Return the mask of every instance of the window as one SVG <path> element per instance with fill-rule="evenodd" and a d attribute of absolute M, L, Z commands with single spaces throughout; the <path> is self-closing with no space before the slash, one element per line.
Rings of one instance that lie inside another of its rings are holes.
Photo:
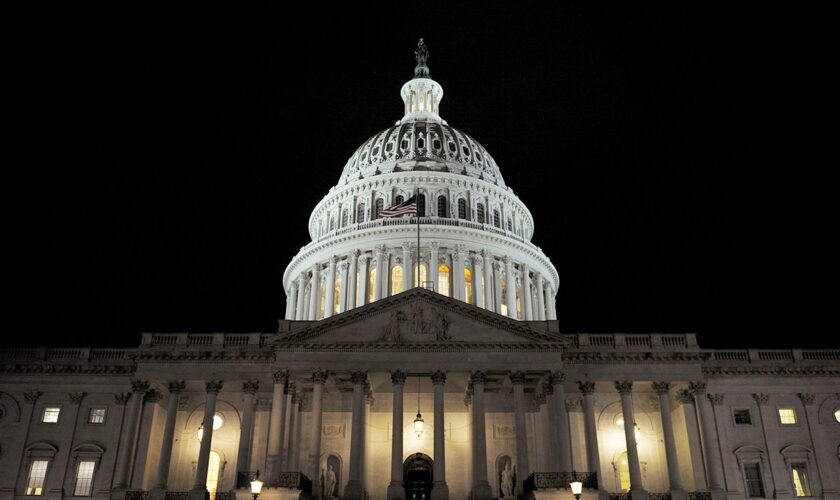
<path fill-rule="evenodd" d="M 783 425 L 795 425 L 797 422 L 795 410 L 792 408 L 779 408 L 778 411 L 780 422 Z"/>
<path fill-rule="evenodd" d="M 438 269 L 438 293 L 442 294 L 446 296 L 450 296 L 450 286 L 449 288 L 450 271 L 449 267 L 445 265 L 440 265 Z"/>
<path fill-rule="evenodd" d="M 750 410 L 748 409 L 734 409 L 733 412 L 734 421 L 735 425 L 752 425 Z"/>
<path fill-rule="evenodd" d="M 395 197 L 394 204 L 395 206 L 400 204 L 403 203 L 404 199 L 405 198 L 401 195 L 399 195 Z"/>
<path fill-rule="evenodd" d="M 447 217 L 447 201 L 446 197 L 441 195 L 437 199 L 437 213 L 438 217 Z"/>
<path fill-rule="evenodd" d="M 506 277 L 502 276 L 500 280 L 500 308 L 500 314 L 508 317 L 507 294 L 507 282 Z"/>
<path fill-rule="evenodd" d="M 371 267 L 369 272 L 368 283 L 368 303 L 372 303 L 375 299 L 375 292 L 376 274 L 376 270 L 372 262 Z"/>
<path fill-rule="evenodd" d="M 629 469 L 629 464 L 626 452 L 623 452 L 618 458 L 616 466 L 617 466 L 618 471 L 620 488 L 622 492 L 630 491 L 631 483 Z"/>
<path fill-rule="evenodd" d="M 415 286 L 422 287 L 426 287 L 427 277 L 427 270 L 425 264 L 420 264 L 419 275 L 419 279 Z M 414 264 L 413 278 L 417 279 L 418 268 L 418 264 Z"/>
<path fill-rule="evenodd" d="M 417 213 L 418 217 L 424 217 L 426 213 L 426 206 L 425 208 L 426 199 L 424 194 L 418 194 L 416 199 L 417 207 Z"/>
<path fill-rule="evenodd" d="M 840 408 L 839 408 L 834 411 L 834 417 L 837 422 L 840 423 Z"/>
<path fill-rule="evenodd" d="M 498 228 L 500 228 L 501 227 L 500 222 L 500 215 L 498 210 L 494 210 L 493 215 L 493 225 Z"/>
<path fill-rule="evenodd" d="M 384 206 L 384 201 L 382 198 L 378 198 L 375 203 L 375 207 L 373 217 L 375 219 L 379 218 L 379 213 L 383 210 Z"/>
<path fill-rule="evenodd" d="M 345 209 L 342 211 L 341 222 L 341 227 L 343 227 L 347 226 L 349 217 L 348 211 L 349 210 Z"/>
<path fill-rule="evenodd" d="M 465 199 L 459 199 L 458 202 L 458 218 L 464 220 L 468 220 L 467 211 L 467 204 Z"/>
<path fill-rule="evenodd" d="M 507 230 L 508 232 L 512 232 L 512 223 L 511 219 L 507 219 Z"/>
<path fill-rule="evenodd" d="M 808 476 L 806 463 L 803 462 L 791 463 L 791 468 L 792 480 L 794 488 L 795 497 L 808 497 L 812 496 Z"/>
<path fill-rule="evenodd" d="M 211 499 L 216 492 L 218 487 L 221 463 L 220 456 L 217 452 L 211 450 L 209 458 L 206 488 L 210 494 Z"/>
<path fill-rule="evenodd" d="M 473 304 L 473 284 L 472 271 L 466 267 L 464 271 L 465 295 L 467 304 Z"/>
<path fill-rule="evenodd" d="M 357 208 L 356 223 L 359 223 L 364 222 L 365 218 L 365 207 L 362 203 Z"/>
<path fill-rule="evenodd" d="M 61 407 L 46 407 L 44 411 L 42 418 L 42 423 L 58 423 Z"/>
<path fill-rule="evenodd" d="M 342 284 L 341 279 L 338 275 L 335 280 L 334 286 L 333 301 L 333 307 L 334 315 L 342 311 L 340 301 L 340 292 Z"/>
<path fill-rule="evenodd" d="M 760 463 L 756 462 L 749 463 L 745 463 L 743 466 L 747 492 L 747 497 L 764 497 L 765 495 L 761 473 Z"/>
<path fill-rule="evenodd" d="M 74 496 L 91 496 L 93 476 L 95 467 L 95 461 L 80 461 L 76 473 L 76 482 L 74 490 Z"/>
<path fill-rule="evenodd" d="M 31 464 L 27 482 L 26 495 L 35 496 L 39 496 L 43 494 L 44 485 L 48 464 L 48 460 L 34 460 Z"/>
<path fill-rule="evenodd" d="M 105 420 L 105 416 L 106 410 L 105 408 L 91 408 L 89 414 L 88 423 L 95 424 L 103 424 Z"/>
<path fill-rule="evenodd" d="M 479 203 L 477 206 L 477 215 L 478 223 L 483 224 L 485 223 L 485 209 L 483 204 Z"/>
<path fill-rule="evenodd" d="M 395 295 L 403 291 L 403 279 L 404 279 L 402 266 L 393 266 L 391 273 L 391 295 Z"/>
<path fill-rule="evenodd" d="M 333 231 L 335 226 L 335 219 L 331 217 L 329 220 L 329 231 Z"/>

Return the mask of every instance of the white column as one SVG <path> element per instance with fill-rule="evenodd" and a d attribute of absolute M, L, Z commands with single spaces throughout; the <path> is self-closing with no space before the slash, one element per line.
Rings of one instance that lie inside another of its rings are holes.
<path fill-rule="evenodd" d="M 485 422 L 484 390 L 486 378 L 483 372 L 478 371 L 472 373 L 471 380 L 473 387 L 472 403 L 473 421 L 473 475 L 474 479 L 472 499 L 477 500 L 488 500 L 492 498 L 492 490 L 488 481 L 486 431 Z"/>
<path fill-rule="evenodd" d="M 696 407 L 699 411 L 700 423 L 702 430 L 702 435 L 703 449 L 707 467 L 708 479 L 709 483 L 708 487 L 710 491 L 717 492 L 722 492 L 723 488 L 721 483 L 722 473 L 721 456 L 718 441 L 718 435 L 716 430 L 711 408 L 709 407 L 710 403 L 706 398 L 706 382 L 691 382 L 689 385 L 690 392 L 694 395 Z"/>
<path fill-rule="evenodd" d="M 464 258 L 461 245 L 456 245 L 456 246 L 452 254 L 453 270 L 453 277 L 452 281 L 453 291 L 452 297 L 462 301 L 466 301 L 464 286 L 464 266 L 463 264 Z"/>
<path fill-rule="evenodd" d="M 431 377 L 434 388 L 434 437 L 433 478 L 433 485 L 431 493 L 431 500 L 448 500 L 449 496 L 449 491 L 445 476 L 445 453 L 444 386 L 446 379 L 446 374 L 438 370 Z"/>
<path fill-rule="evenodd" d="M 292 414 L 290 437 L 288 450 L 287 470 L 294 472 L 301 471 L 301 467 L 299 459 L 299 453 L 301 446 L 302 422 L 301 407 L 303 403 L 303 391 L 296 389 L 292 396 L 292 407 L 290 410 Z"/>
<path fill-rule="evenodd" d="M 481 264 L 478 256 L 474 256 L 471 260 L 472 264 L 472 304 L 478 307 L 483 307 L 484 292 L 482 287 L 479 287 L 479 284 L 482 280 L 480 276 L 481 272 L 480 268 Z"/>
<path fill-rule="evenodd" d="M 693 491 L 702 491 L 707 490 L 707 485 L 705 472 L 706 468 L 704 463 L 696 409 L 694 403 L 694 398 L 689 390 L 685 389 L 676 392 L 676 398 L 682 405 L 682 410 L 686 427 L 690 461 L 694 479 Z"/>
<path fill-rule="evenodd" d="M 433 286 L 433 290 L 439 293 L 441 292 L 438 285 L 438 278 L 439 256 L 438 254 L 439 250 L 439 243 L 434 241 L 430 243 L 430 257 L 428 273 L 428 280 L 432 282 Z"/>
<path fill-rule="evenodd" d="M 555 305 L 555 291 L 552 285 L 548 284 L 546 291 L 546 299 L 548 302 L 547 307 L 549 320 L 557 320 Z"/>
<path fill-rule="evenodd" d="M 335 256 L 331 256 L 329 260 L 325 294 L 325 300 L 324 319 L 331 317 L 335 312 L 335 283 L 337 259 Z"/>
<path fill-rule="evenodd" d="M 376 245 L 374 252 L 374 254 L 376 261 L 376 274 L 374 284 L 374 300 L 380 300 L 383 296 L 382 278 L 383 270 L 383 261 L 385 257 L 385 249 L 384 245 Z"/>
<path fill-rule="evenodd" d="M 160 457 L 158 463 L 156 483 L 154 488 L 165 491 L 168 487 L 168 477 L 171 460 L 172 451 L 178 407 L 179 395 L 185 388 L 185 381 L 173 381 L 168 384 L 169 394 L 169 399 L 167 405 L 167 412 L 162 439 Z"/>
<path fill-rule="evenodd" d="M 495 293 L 494 302 L 494 311 L 502 315 L 502 311 L 501 307 L 503 298 L 502 295 L 501 283 L 502 265 L 500 262 L 495 262 L 492 264 L 493 268 L 494 278 L 493 280 Z"/>
<path fill-rule="evenodd" d="M 357 280 L 358 264 L 359 250 L 353 250 L 349 255 L 350 266 L 349 269 L 349 275 L 347 281 L 347 303 L 346 310 L 352 309 L 356 307 L 357 291 Z"/>
<path fill-rule="evenodd" d="M 406 373 L 402 371 L 393 371 L 391 375 L 393 390 L 392 427 L 391 475 L 391 479 L 387 492 L 387 496 L 388 500 L 405 500 L 405 493 L 403 478 L 403 422 L 404 404 L 403 400 L 404 386 L 406 378 Z"/>
<path fill-rule="evenodd" d="M 270 484 L 274 484 L 277 480 L 280 472 L 282 459 L 281 455 L 283 428 L 285 421 L 284 417 L 286 400 L 285 393 L 285 387 L 288 380 L 288 372 L 285 370 L 275 370 L 273 373 L 274 382 L 272 403 L 269 420 L 269 430 L 267 448 L 266 467 L 267 477 Z"/>
<path fill-rule="evenodd" d="M 528 459 L 528 448 L 526 428 L 524 388 L 525 378 L 523 372 L 514 372 L 510 374 L 510 379 L 513 385 L 515 422 L 517 468 L 516 483 L 515 488 L 517 497 L 523 496 L 523 482 L 530 474 L 530 469 Z"/>
<path fill-rule="evenodd" d="M 551 372 L 550 378 L 550 382 L 552 386 L 556 416 L 557 431 L 556 441 L 558 444 L 559 462 L 560 472 L 570 472 L 573 470 L 569 429 L 569 419 L 566 404 L 565 391 L 564 386 L 565 374 L 559 371 Z"/>
<path fill-rule="evenodd" d="M 259 380 L 249 380 L 243 383 L 243 407 L 237 458 L 237 472 L 246 472 L 250 470 L 250 464 L 252 435 L 254 424 L 254 417 L 255 395 L 259 388 Z"/>
<path fill-rule="evenodd" d="M 494 307 L 493 290 L 494 283 L 493 276 L 493 259 L 483 248 L 481 251 L 482 266 L 484 274 L 483 292 L 484 296 L 484 308 L 490 311 L 494 311 L 498 310 Z"/>
<path fill-rule="evenodd" d="M 140 380 L 131 380 L 132 392 L 129 402 L 126 408 L 126 416 L 122 433 L 123 437 L 122 443 L 119 449 L 118 468 L 116 472 L 114 485 L 116 489 L 125 489 L 128 487 L 129 475 L 134 454 L 137 429 L 144 396 L 149 387 L 148 381 Z"/>
<path fill-rule="evenodd" d="M 297 283 L 293 281 L 290 285 L 289 290 L 287 297 L 285 319 L 290 320 L 294 319 L 295 312 L 297 299 Z"/>
<path fill-rule="evenodd" d="M 369 259 L 366 255 L 362 255 L 359 260 L 359 279 L 358 288 L 359 286 L 357 307 L 368 303 L 369 289 L 368 291 L 369 282 L 368 269 Z"/>
<path fill-rule="evenodd" d="M 191 498 L 204 498 L 207 492 L 206 487 L 209 462 L 213 431 L 213 424 L 217 397 L 223 385 L 223 381 L 206 381 L 206 399 L 203 420 L 203 431 L 196 468 L 195 482 L 190 495 Z"/>
<path fill-rule="evenodd" d="M 669 480 L 669 488 L 672 493 L 672 500 L 678 500 L 673 498 L 674 493 L 682 499 L 686 498 L 685 492 L 681 484 L 680 472 L 673 426 L 671 415 L 671 408 L 669 396 L 670 382 L 653 382 L 652 387 L 659 397 L 660 417 L 661 417 L 667 464 Z"/>
<path fill-rule="evenodd" d="M 403 291 L 407 291 L 412 288 L 413 276 L 414 275 L 413 271 L 411 246 L 412 245 L 408 242 L 402 244 L 403 256 L 402 255 L 403 267 Z"/>
<path fill-rule="evenodd" d="M 583 397 L 584 423 L 585 441 L 588 471 L 595 473 L 597 478 L 599 490 L 604 490 L 604 481 L 601 469 L 594 402 L 594 398 L 595 382 L 582 381 L 578 384 Z"/>
<path fill-rule="evenodd" d="M 533 314 L 532 305 L 530 281 L 529 273 L 529 268 L 527 264 L 521 262 L 520 267 L 522 275 L 521 288 L 522 286 L 523 311 L 525 320 L 531 321 L 535 319 Z"/>
<path fill-rule="evenodd" d="M 312 266 L 312 273 L 310 285 L 310 298 L 308 319 L 311 321 L 318 319 L 320 292 L 320 286 L 319 263 Z"/>
<path fill-rule="evenodd" d="M 367 377 L 365 372 L 358 371 L 352 373 L 351 378 L 353 385 L 352 415 L 351 422 L 351 442 L 348 481 L 344 489 L 343 498 L 347 500 L 361 500 L 365 497 L 362 485 L 362 460 L 364 412 L 365 398 L 365 384 Z M 329 494 L 332 492 L 324 492 Z"/>
<path fill-rule="evenodd" d="M 506 301 L 508 312 L 508 318 L 517 319 L 516 298 L 516 280 L 513 271 L 513 261 L 507 255 L 503 259 L 505 266 L 506 296 Z"/>
<path fill-rule="evenodd" d="M 641 497 L 646 499 L 646 493 L 643 486 L 640 463 L 635 435 L 635 422 L 632 401 L 632 381 L 616 381 L 615 386 L 620 395 L 624 425 L 625 438 L 631 485 L 631 493 L 634 498 Z"/>
<path fill-rule="evenodd" d="M 540 321 L 545 321 L 546 319 L 545 309 L 544 290 L 544 281 L 542 275 L 538 273 L 535 273 L 536 282 L 537 300 L 538 307 L 537 310 L 537 315 L 536 319 Z"/>
<path fill-rule="evenodd" d="M 294 319 L 299 321 L 304 319 L 305 295 L 306 277 L 304 273 L 301 273 L 298 279 L 298 291 Z"/>
<path fill-rule="evenodd" d="M 348 262 L 342 262 L 339 266 L 340 281 L 339 302 L 339 308 L 335 313 L 341 313 L 347 310 L 348 278 Z"/>
<path fill-rule="evenodd" d="M 390 296 L 390 286 L 389 288 L 390 277 L 391 259 L 392 255 L 390 250 L 388 250 L 383 244 L 384 254 L 383 252 L 384 257 L 379 265 L 381 272 L 378 272 L 377 279 L 381 284 L 382 293 L 381 298 L 385 298 Z"/>
<path fill-rule="evenodd" d="M 312 406 L 312 423 L 310 439 L 311 445 L 309 459 L 309 472 L 312 479 L 312 498 L 317 499 L 321 498 L 321 487 L 319 479 L 320 471 L 321 440 L 322 428 L 322 402 L 323 388 L 328 376 L 327 372 L 319 370 L 313 373 L 312 378 L 313 385 Z"/>

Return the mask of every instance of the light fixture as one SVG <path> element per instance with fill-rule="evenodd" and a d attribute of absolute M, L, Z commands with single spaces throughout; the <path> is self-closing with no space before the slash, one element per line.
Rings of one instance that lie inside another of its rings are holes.
<path fill-rule="evenodd" d="M 417 406 L 418 408 L 416 417 L 414 421 L 414 430 L 418 438 L 422 436 L 424 429 L 424 421 L 421 414 L 420 409 L 420 379 L 418 376 L 418 385 L 417 398 L 418 396 Z"/>
<path fill-rule="evenodd" d="M 582 482 L 577 480 L 575 473 L 573 471 L 573 478 L 575 481 L 570 482 L 571 489 L 574 496 L 576 500 L 580 500 L 582 492 Z"/>
<path fill-rule="evenodd" d="M 259 470 L 257 470 L 255 477 L 250 483 L 252 495 L 254 500 L 257 500 L 260 494 L 263 485 L 263 481 L 259 479 Z"/>
<path fill-rule="evenodd" d="M 641 432 L 639 427 L 637 423 L 634 422 L 633 427 L 634 425 L 634 435 L 637 445 L 640 440 L 641 436 Z"/>
<path fill-rule="evenodd" d="M 201 442 L 201 439 L 202 441 L 204 431 L 203 430 L 203 422 L 202 422 L 197 432 L 198 441 Z"/>

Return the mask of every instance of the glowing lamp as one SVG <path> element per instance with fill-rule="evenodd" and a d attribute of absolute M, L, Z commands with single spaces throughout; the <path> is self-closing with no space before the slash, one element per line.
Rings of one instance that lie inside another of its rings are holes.
<path fill-rule="evenodd" d="M 634 421 L 634 436 L 637 443 L 640 441 L 641 436 L 641 432 L 639 426 Z"/>
<path fill-rule="evenodd" d="M 570 484 L 572 492 L 576 500 L 579 500 L 582 493 L 582 482 L 580 481 L 574 481 L 570 483 Z"/>
<path fill-rule="evenodd" d="M 421 413 L 418 412 L 414 421 L 414 430 L 418 438 L 422 436 L 424 429 L 424 421 L 422 417 Z"/>
<path fill-rule="evenodd" d="M 204 431 L 203 430 L 203 423 L 202 423 L 199 428 L 197 432 L 197 436 L 199 443 L 202 440 Z"/>

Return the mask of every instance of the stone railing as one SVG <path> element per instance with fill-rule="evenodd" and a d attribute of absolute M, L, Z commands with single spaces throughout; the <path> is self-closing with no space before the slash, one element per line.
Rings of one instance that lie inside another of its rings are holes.
<path fill-rule="evenodd" d="M 661 350 L 673 350 L 698 349 L 695 333 L 677 334 L 655 333 L 649 334 L 625 334 L 621 333 L 607 334 L 578 333 L 565 335 L 571 340 L 574 347 L 583 350 L 634 350 L 638 351 Z"/>
<path fill-rule="evenodd" d="M 139 490 L 127 490 L 125 493 L 125 500 L 148 500 L 149 495 L 149 491 Z"/>
<path fill-rule="evenodd" d="M 190 491 L 165 491 L 165 500 L 189 500 L 190 496 Z"/>
<path fill-rule="evenodd" d="M 648 495 L 648 500 L 671 500 L 671 496 L 670 492 L 662 493 L 653 492 L 649 492 Z"/>
<path fill-rule="evenodd" d="M 283 488 L 296 489 L 311 494 L 312 488 L 312 481 L 304 474 L 300 472 L 281 472 L 278 477 L 277 481 L 274 486 Z"/>
<path fill-rule="evenodd" d="M 549 489 L 569 489 L 572 481 L 580 481 L 586 489 L 598 490 L 598 485 L 597 474 L 593 472 L 579 472 L 574 471 L 570 472 L 537 472 L 533 473 L 526 479 L 534 490 Z"/>
<path fill-rule="evenodd" d="M 79 361 L 83 362 L 98 361 L 114 361 L 131 360 L 129 355 L 135 349 L 105 349 L 83 348 L 50 349 L 36 348 L 9 348 L 7 349 L 0 349 L 0 359 L 13 361 L 20 360 L 61 361 Z"/>
<path fill-rule="evenodd" d="M 143 333 L 141 347 L 163 347 L 167 348 L 178 347 L 259 347 L 265 344 L 266 338 L 272 335 L 261 333 L 207 333 L 203 334 L 185 333 Z"/>
<path fill-rule="evenodd" d="M 711 500 L 711 493 L 707 491 L 697 491 L 693 492 L 687 492 L 687 500 Z"/>
<path fill-rule="evenodd" d="M 760 349 L 753 349 L 733 350 L 710 350 L 710 361 L 727 363 L 732 362 L 758 363 L 762 364 L 811 362 L 840 361 L 840 349 L 804 350 L 806 349 L 774 349 L 770 350 Z"/>

